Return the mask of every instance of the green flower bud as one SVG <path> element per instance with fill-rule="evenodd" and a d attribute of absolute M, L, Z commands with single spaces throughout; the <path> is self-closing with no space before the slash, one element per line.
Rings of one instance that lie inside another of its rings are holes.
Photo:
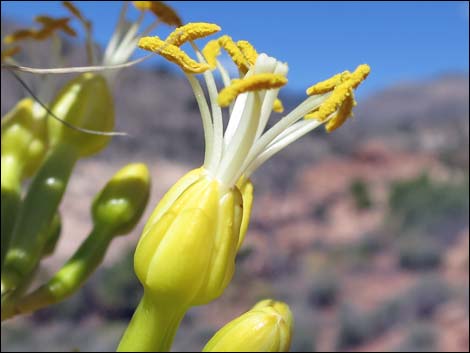
<path fill-rule="evenodd" d="M 1 128 L 1 159 L 13 159 L 20 169 L 19 177 L 20 181 L 26 177 L 33 175 L 41 163 L 47 149 L 47 137 L 46 122 L 43 108 L 36 104 L 29 98 L 25 98 L 17 103 L 17 105 L 2 119 Z M 3 174 L 9 172 L 2 168 L 2 182 L 4 178 Z M 12 167 L 11 162 L 8 167 Z"/>
<path fill-rule="evenodd" d="M 94 227 L 91 233 L 85 240 L 80 247 L 61 269 L 46 283 L 31 293 L 19 300 L 10 303 L 2 308 L 2 320 L 9 318 L 16 314 L 32 312 L 44 307 L 61 301 L 77 291 L 100 264 L 113 238 L 128 232 L 136 225 L 145 208 L 149 196 L 150 186 L 150 177 L 147 167 L 143 164 L 130 164 L 118 171 L 98 194 L 93 204 L 92 209 Z M 49 240 L 51 235 L 47 235 Z"/>
<path fill-rule="evenodd" d="M 112 96 L 105 78 L 101 75 L 90 73 L 85 73 L 71 80 L 64 86 L 51 104 L 51 110 L 55 115 L 68 123 L 83 129 L 105 132 L 111 131 L 114 127 L 114 104 Z M 50 141 L 52 146 L 62 143 L 67 143 L 78 147 L 78 152 L 81 157 L 92 155 L 103 149 L 109 141 L 110 136 L 90 134 L 75 130 L 54 119 L 48 119 L 48 125 Z"/>
<path fill-rule="evenodd" d="M 95 224 L 102 224 L 114 229 L 115 234 L 125 234 L 132 230 L 139 220 L 144 210 L 147 203 L 150 191 L 150 177 L 148 169 L 145 164 L 129 164 L 114 175 L 101 192 L 95 197 L 92 208 L 93 219 Z"/>
<path fill-rule="evenodd" d="M 214 335 L 203 349 L 204 352 L 286 352 L 289 350 L 291 341 L 293 324 L 292 314 L 288 306 L 284 303 L 271 300 L 263 300 L 257 304 L 249 311 L 227 324 Z"/>
<path fill-rule="evenodd" d="M 29 276 L 40 260 L 47 239 L 45 230 L 51 222 L 58 208 L 68 183 L 69 178 L 77 159 L 96 153 L 105 147 L 111 137 L 104 135 L 90 134 L 74 129 L 55 119 L 47 119 L 49 145 L 49 152 L 33 180 L 29 188 L 23 203 L 18 212 L 18 218 L 11 236 L 10 247 L 6 254 L 2 270 L 2 293 L 8 290 L 11 294 Z M 114 123 L 114 109 L 113 100 L 104 77 L 90 73 L 85 73 L 69 81 L 62 89 L 51 104 L 51 111 L 58 117 L 69 124 L 79 128 L 103 132 L 112 130 Z"/>
<path fill-rule="evenodd" d="M 34 174 L 41 162 L 47 149 L 46 124 L 42 108 L 35 104 L 30 98 L 19 101 L 13 109 L 5 115 L 1 123 L 1 244 L 1 265 L 3 270 L 4 259 L 11 239 L 13 228 L 17 215 L 21 201 L 21 183 L 23 179 Z"/>
<path fill-rule="evenodd" d="M 241 229 L 243 214 L 243 198 L 237 186 L 225 191 L 218 181 L 208 176 L 204 169 L 200 168 L 189 173 L 180 180 L 163 198 L 148 221 L 135 253 L 135 270 L 146 291 L 155 297 L 165 301 L 169 299 L 178 305 L 189 306 L 205 304 L 217 298 L 223 291 L 231 280 L 234 271 L 236 254 L 241 237 Z"/>

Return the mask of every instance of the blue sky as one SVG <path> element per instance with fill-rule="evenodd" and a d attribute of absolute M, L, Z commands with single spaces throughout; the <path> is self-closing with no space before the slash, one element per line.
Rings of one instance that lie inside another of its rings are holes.
<path fill-rule="evenodd" d="M 372 73 L 361 93 L 368 94 L 390 85 L 404 81 L 428 78 L 446 72 L 464 71 L 468 73 L 469 59 L 469 10 L 467 2 L 298 2 L 294 1 L 274 2 L 240 2 L 168 1 L 178 12 L 185 22 L 196 21 L 214 22 L 220 25 L 225 33 L 236 39 L 247 39 L 255 45 L 259 52 L 265 52 L 289 63 L 289 87 L 301 91 L 314 82 L 346 69 L 353 69 L 360 63 L 368 63 L 372 68 Z M 75 2 L 93 22 L 96 38 L 99 43 L 105 43 L 113 30 L 120 7 L 120 2 Z M 2 15 L 16 18 L 27 23 L 37 14 L 65 15 L 65 11 L 58 2 L 26 2 L 2 1 Z M 162 26 L 153 33 L 164 36 L 170 31 Z"/>

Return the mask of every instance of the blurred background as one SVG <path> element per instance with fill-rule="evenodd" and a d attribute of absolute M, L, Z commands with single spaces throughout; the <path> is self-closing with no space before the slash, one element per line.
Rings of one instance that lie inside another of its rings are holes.
<path fill-rule="evenodd" d="M 291 306 L 296 320 L 292 351 L 469 351 L 469 11 L 468 2 L 203 2 L 169 2 L 186 22 L 197 21 L 215 22 L 236 40 L 247 39 L 258 49 L 289 63 L 289 84 L 280 92 L 287 112 L 303 100 L 307 86 L 366 61 L 372 68 L 372 74 L 358 90 L 358 105 L 353 118 L 335 133 L 315 131 L 281 152 L 254 175 L 255 197 L 252 221 L 239 257 L 235 277 L 223 296 L 212 304 L 189 311 L 175 340 L 174 351 L 199 351 L 218 328 L 266 297 L 283 300 Z M 108 148 L 98 156 L 79 162 L 61 208 L 64 224 L 58 251 L 39 271 L 44 280 L 54 273 L 79 245 L 91 227 L 89 209 L 93 196 L 116 170 L 129 162 L 147 162 L 153 175 L 152 197 L 144 221 L 166 190 L 187 171 L 203 163 L 203 134 L 200 116 L 190 86 L 178 69 L 156 57 L 141 65 L 121 71 L 115 90 L 118 130 L 130 133 L 129 137 L 114 138 Z M 132 270 L 133 252 L 143 226 L 142 222 L 131 235 L 115 240 L 103 264 L 81 291 L 62 304 L 1 324 L 1 351 L 113 351 L 143 292 Z M 1 37 L 17 28 L 30 25 L 36 14 L 67 15 L 60 2 L 1 2 Z M 104 46 L 112 32 L 121 6 L 120 2 L 75 2 L 93 23 L 97 43 Z M 2 69 L 1 111 L 4 115 L 26 92 Z M 84 65 L 83 39 L 68 40 L 64 50 L 67 65 Z M 34 47 L 35 66 L 48 64 L 48 47 Z M 162 25 L 153 32 L 164 37 L 171 30 Z M 33 65 L 26 56 L 18 58 L 21 63 Z M 274 114 L 273 123 L 281 116 Z"/>

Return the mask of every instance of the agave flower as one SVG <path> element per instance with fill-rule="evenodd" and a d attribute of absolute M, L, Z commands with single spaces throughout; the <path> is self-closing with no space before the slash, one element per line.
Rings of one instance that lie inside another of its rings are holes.
<path fill-rule="evenodd" d="M 249 178 L 263 163 L 289 144 L 323 124 L 329 132 L 341 126 L 351 114 L 355 102 L 353 92 L 371 71 L 367 65 L 361 65 L 353 72 L 344 72 L 307 89 L 309 97 L 270 128 L 266 129 L 272 110 L 282 111 L 282 104 L 278 99 L 279 89 L 287 83 L 288 65 L 266 54 L 258 54 L 248 41 L 235 42 L 227 35 L 211 41 L 200 51 L 193 40 L 218 32 L 221 28 L 211 23 L 190 23 L 176 29 L 164 40 L 158 37 L 144 37 L 139 40 L 139 47 L 158 54 L 180 66 L 191 84 L 201 113 L 205 139 L 205 156 L 203 166 L 186 174 L 170 189 L 157 206 L 147 222 L 136 250 L 134 261 L 137 276 L 144 286 L 144 296 L 119 346 L 119 350 L 168 350 L 180 320 L 189 307 L 208 303 L 221 295 L 233 276 L 237 252 L 243 241 L 249 222 L 254 189 Z M 217 58 L 222 48 L 230 55 L 240 71 L 240 77 L 232 80 Z M 225 87 L 218 91 L 213 71 L 219 69 Z M 195 52 L 195 60 L 180 48 L 189 41 Z M 195 74 L 202 74 L 207 88 L 209 100 L 205 99 L 205 93 Z M 229 108 L 229 119 L 224 132 L 222 108 Z M 150 326 L 155 334 L 145 334 L 144 326 Z"/>

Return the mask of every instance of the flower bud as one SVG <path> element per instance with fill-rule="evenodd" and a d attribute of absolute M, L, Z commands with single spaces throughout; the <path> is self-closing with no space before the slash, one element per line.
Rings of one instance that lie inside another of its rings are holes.
<path fill-rule="evenodd" d="M 167 301 L 171 299 L 176 305 L 191 306 L 205 304 L 217 298 L 227 286 L 233 275 L 237 250 L 239 241 L 243 236 L 241 232 L 244 205 L 242 195 L 237 187 L 227 190 L 215 179 L 208 175 L 204 168 L 199 168 L 188 173 L 168 191 L 148 220 L 136 250 L 134 262 L 136 274 L 147 292 L 156 298 Z"/>
<path fill-rule="evenodd" d="M 150 177 L 148 169 L 145 164 L 137 163 L 130 164 L 119 170 L 94 199 L 92 210 L 94 224 L 108 227 L 114 229 L 115 235 L 124 234 L 130 231 L 138 222 L 144 210 L 148 200 L 150 189 Z"/>
<path fill-rule="evenodd" d="M 204 352 L 286 352 L 289 350 L 292 334 L 293 319 L 292 314 L 288 306 L 284 303 L 271 300 L 263 300 L 257 304 L 249 311 L 227 324 L 215 334 L 203 349 Z"/>
<path fill-rule="evenodd" d="M 105 78 L 101 75 L 90 73 L 85 73 L 71 80 L 64 86 L 51 104 L 51 110 L 57 117 L 74 126 L 85 129 L 101 132 L 110 132 L 114 127 L 114 104 L 112 96 Z M 68 143 L 77 147 L 79 155 L 85 157 L 97 153 L 106 146 L 111 136 L 93 134 L 89 134 L 75 130 L 55 119 L 48 119 L 48 126 L 51 146 L 54 146 L 60 143 Z"/>
<path fill-rule="evenodd" d="M 47 149 L 46 121 L 43 108 L 36 106 L 31 98 L 25 98 L 18 102 L 14 108 L 2 119 L 1 130 L 1 153 L 2 159 L 14 159 L 15 163 L 21 165 L 19 176 L 20 181 L 26 177 L 33 175 L 41 163 Z M 10 162 L 9 167 L 12 167 Z"/>

